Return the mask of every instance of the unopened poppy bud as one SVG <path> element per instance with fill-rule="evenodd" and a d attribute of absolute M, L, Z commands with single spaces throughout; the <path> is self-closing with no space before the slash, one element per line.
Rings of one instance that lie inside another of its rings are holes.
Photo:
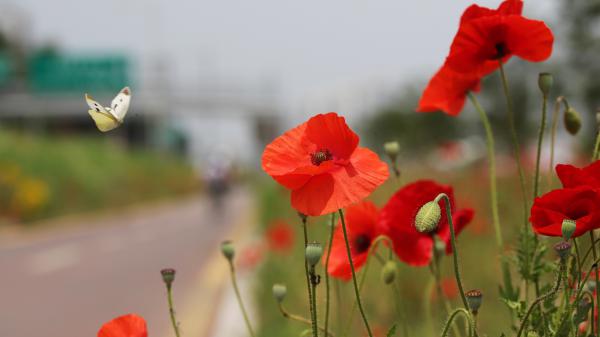
<path fill-rule="evenodd" d="M 272 288 L 273 295 L 275 299 L 276 299 L 278 303 L 282 303 L 287 294 L 287 288 L 285 285 L 281 284 L 274 284 Z"/>
<path fill-rule="evenodd" d="M 395 162 L 399 153 L 400 149 L 400 144 L 396 141 L 390 141 L 392 142 L 388 142 L 384 143 L 384 150 L 387 156 L 390 158 L 391 162 Z"/>
<path fill-rule="evenodd" d="M 576 220 L 566 219 L 562 222 L 561 230 L 562 232 L 562 236 L 565 241 L 568 241 L 576 230 Z"/>
<path fill-rule="evenodd" d="M 579 114 L 576 110 L 570 107 L 565 111 L 564 116 L 564 123 L 565 127 L 570 134 L 572 135 L 576 135 L 580 129 L 582 124 L 580 115 Z"/>
<path fill-rule="evenodd" d="M 385 284 L 390 284 L 395 281 L 396 275 L 398 270 L 396 262 L 390 260 L 388 261 L 387 261 L 382 269 L 382 280 L 383 280 Z"/>
<path fill-rule="evenodd" d="M 476 288 L 465 293 L 465 298 L 466 296 L 467 303 L 472 312 L 475 314 L 477 313 L 482 303 L 482 292 Z"/>
<path fill-rule="evenodd" d="M 168 268 L 164 268 L 166 269 L 162 269 L 161 272 L 162 278 L 167 287 L 170 288 L 175 278 L 176 271 L 174 270 L 176 269 Z"/>
<path fill-rule="evenodd" d="M 565 241 L 560 241 L 562 242 L 559 242 L 554 245 L 554 249 L 562 260 L 566 259 L 568 257 L 570 253 L 571 245 L 569 242 Z"/>
<path fill-rule="evenodd" d="M 553 85 L 553 78 L 552 74 L 544 72 L 545 73 L 540 73 L 538 79 L 538 84 L 540 89 L 544 96 L 548 95 Z"/>
<path fill-rule="evenodd" d="M 415 219 L 415 226 L 418 232 L 423 233 L 429 233 L 433 232 L 437 229 L 441 216 L 441 209 L 438 203 L 434 201 L 430 201 L 422 206 L 417 213 Z"/>
<path fill-rule="evenodd" d="M 321 244 L 316 242 L 312 242 L 314 243 L 308 243 L 305 250 L 305 255 L 306 259 L 310 266 L 315 266 L 320 260 L 323 253 L 323 249 Z"/>
<path fill-rule="evenodd" d="M 232 241 L 228 240 L 222 242 L 221 247 L 222 254 L 230 261 L 232 261 L 234 257 L 235 253 L 235 249 L 233 245 Z"/>

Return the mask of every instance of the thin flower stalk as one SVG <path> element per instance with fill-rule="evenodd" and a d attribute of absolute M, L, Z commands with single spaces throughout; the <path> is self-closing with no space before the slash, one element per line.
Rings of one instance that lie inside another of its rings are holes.
<path fill-rule="evenodd" d="M 330 298 L 330 280 L 328 271 L 332 245 L 333 240 L 333 236 L 335 228 L 335 213 L 331 213 L 330 231 L 329 240 L 326 259 L 325 268 L 325 275 L 326 295 L 325 314 L 324 323 L 325 331 L 328 331 L 329 325 Z"/>
<path fill-rule="evenodd" d="M 232 283 L 238 304 L 242 313 L 247 329 L 251 337 L 255 337 L 255 334 L 251 324 L 240 293 L 236 278 L 235 268 L 232 260 L 229 260 L 230 270 L 230 274 Z"/>
<path fill-rule="evenodd" d="M 299 315 L 293 314 L 286 310 L 282 303 L 278 303 L 278 307 L 283 317 L 292 320 L 299 322 L 300 322 L 309 326 L 312 326 L 312 321 L 306 318 Z M 331 337 L 335 337 L 335 334 L 331 332 L 326 330 L 323 326 L 319 326 L 319 330 Z"/>
<path fill-rule="evenodd" d="M 543 93 L 542 104 L 542 114 L 538 136 L 537 149 L 536 159 L 535 172 L 533 186 L 533 198 L 537 197 L 539 192 L 540 169 L 541 153 L 544 135 L 546 123 L 547 106 L 548 96 L 546 93 Z"/>
<path fill-rule="evenodd" d="M 465 317 L 468 323 L 468 337 L 475 337 L 475 326 L 474 321 L 470 313 L 467 309 L 461 308 L 456 308 L 450 315 L 443 328 L 441 337 L 445 337 L 448 336 L 449 329 L 453 322 L 456 317 L 461 314 Z"/>

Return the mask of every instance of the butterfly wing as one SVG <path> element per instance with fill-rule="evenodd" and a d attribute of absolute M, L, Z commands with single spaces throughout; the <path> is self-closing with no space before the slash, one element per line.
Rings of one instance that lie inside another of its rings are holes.
<path fill-rule="evenodd" d="M 91 109 L 87 111 L 94 121 L 97 127 L 100 131 L 105 132 L 115 129 L 117 127 L 121 124 L 119 120 L 115 117 L 109 109 L 103 107 L 90 96 L 86 93 L 85 98 L 87 103 L 90 108 Z"/>
<path fill-rule="evenodd" d="M 124 87 L 111 102 L 111 109 L 115 117 L 121 122 L 122 122 L 128 110 L 131 98 L 131 91 L 129 87 Z"/>

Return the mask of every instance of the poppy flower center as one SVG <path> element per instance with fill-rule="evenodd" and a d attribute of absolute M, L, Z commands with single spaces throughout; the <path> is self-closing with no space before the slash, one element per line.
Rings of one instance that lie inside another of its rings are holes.
<path fill-rule="evenodd" d="M 505 43 L 501 42 L 495 44 L 496 56 L 495 54 L 494 59 L 501 59 L 508 55 L 508 50 Z"/>
<path fill-rule="evenodd" d="M 354 241 L 354 247 L 357 253 L 362 253 L 366 252 L 369 248 L 371 244 L 371 238 L 364 234 L 357 236 Z"/>
<path fill-rule="evenodd" d="M 320 166 L 321 162 L 328 161 L 333 159 L 333 157 L 331 153 L 328 149 L 323 149 L 311 154 L 311 163 L 316 166 Z"/>

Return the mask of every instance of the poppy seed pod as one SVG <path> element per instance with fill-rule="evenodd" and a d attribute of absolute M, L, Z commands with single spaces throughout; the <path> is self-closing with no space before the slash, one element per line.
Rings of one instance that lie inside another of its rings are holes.
<path fill-rule="evenodd" d="M 429 233 L 433 232 L 437 229 L 441 216 L 441 209 L 438 203 L 434 201 L 430 201 L 423 205 L 419 210 L 416 215 L 415 220 L 415 226 L 418 232 L 423 233 Z"/>
<path fill-rule="evenodd" d="M 572 135 L 576 135 L 580 129 L 582 124 L 580 115 L 579 114 L 576 110 L 570 107 L 565 111 L 564 116 L 564 123 L 565 127 L 570 134 Z"/>
<path fill-rule="evenodd" d="M 321 244 L 316 242 L 312 242 L 314 243 L 308 243 L 305 250 L 305 255 L 306 259 L 310 266 L 314 267 L 320 260 L 323 253 L 323 249 Z"/>
<path fill-rule="evenodd" d="M 175 278 L 176 271 L 174 269 L 170 268 L 164 268 L 166 269 L 162 269 L 161 272 L 162 278 L 167 287 L 169 287 L 170 288 Z"/>
<path fill-rule="evenodd" d="M 569 256 L 571 247 L 571 244 L 566 241 L 563 241 L 559 242 L 554 245 L 554 249 L 562 260 L 564 260 Z"/>
<path fill-rule="evenodd" d="M 381 276 L 382 274 L 382 280 L 383 280 L 385 284 L 391 284 L 395 280 L 398 270 L 396 262 L 395 262 L 391 260 L 387 261 L 382 269 Z"/>
<path fill-rule="evenodd" d="M 562 222 L 561 230 L 562 232 L 562 236 L 565 241 L 568 241 L 576 230 L 576 220 L 566 219 Z"/>
<path fill-rule="evenodd" d="M 282 303 L 287 294 L 287 288 L 285 285 L 281 284 L 274 284 L 272 288 L 273 295 L 275 299 L 276 299 L 278 303 Z"/>
<path fill-rule="evenodd" d="M 477 313 L 482 303 L 482 292 L 476 288 L 465 293 L 465 296 L 467 300 L 468 305 L 472 312 L 475 314 Z"/>
<path fill-rule="evenodd" d="M 384 150 L 386 154 L 390 159 L 393 162 L 395 162 L 399 153 L 400 149 L 400 144 L 396 141 L 390 141 L 392 142 L 388 142 L 384 143 Z"/>
<path fill-rule="evenodd" d="M 538 79 L 538 85 L 540 89 L 544 96 L 548 95 L 553 85 L 553 78 L 552 74 L 544 72 L 545 73 L 540 73 Z"/>
<path fill-rule="evenodd" d="M 222 242 L 221 247 L 222 254 L 230 261 L 232 261 L 234 257 L 235 253 L 235 249 L 233 245 L 232 241 L 228 240 Z"/>

